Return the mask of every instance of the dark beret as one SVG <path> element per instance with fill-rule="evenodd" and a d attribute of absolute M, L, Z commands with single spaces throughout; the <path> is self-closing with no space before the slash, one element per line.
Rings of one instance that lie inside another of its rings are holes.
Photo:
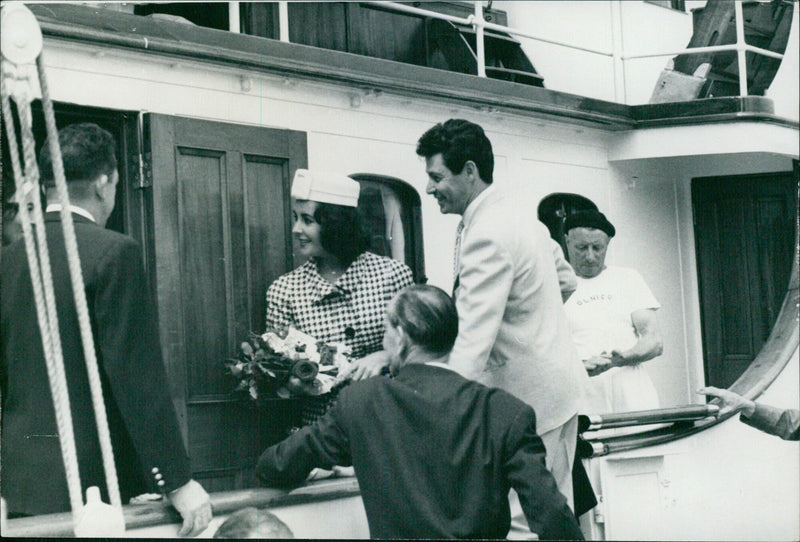
<path fill-rule="evenodd" d="M 573 228 L 580 227 L 590 228 L 602 230 L 611 238 L 615 236 L 615 228 L 607 219 L 604 214 L 596 210 L 585 210 L 575 212 L 567 217 L 564 223 L 564 232 L 566 233 Z"/>

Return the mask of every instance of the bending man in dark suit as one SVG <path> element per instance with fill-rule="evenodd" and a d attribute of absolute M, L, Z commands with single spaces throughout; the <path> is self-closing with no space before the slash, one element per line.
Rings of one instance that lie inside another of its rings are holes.
<path fill-rule="evenodd" d="M 545 466 L 545 448 L 537 434 L 534 409 L 507 393 L 464 378 L 447 366 L 449 355 L 458 333 L 458 316 L 451 298 L 434 286 L 412 285 L 400 292 L 389 305 L 383 346 L 390 358 L 391 378 L 376 377 L 353 383 L 342 391 L 336 405 L 314 425 L 307 426 L 262 454 L 257 471 L 264 482 L 274 485 L 295 484 L 304 481 L 311 468 L 353 464 L 358 479 L 372 538 L 504 538 L 509 531 L 510 517 L 508 495 L 511 486 L 517 491 L 530 528 L 542 539 L 583 539 L 582 534 L 571 511 Z"/>
<path fill-rule="evenodd" d="M 201 533 L 212 519 L 208 493 L 190 477 L 190 467 L 168 388 L 161 353 L 156 315 L 150 302 L 139 246 L 132 238 L 103 228 L 114 207 L 118 176 L 113 136 L 95 124 L 70 125 L 60 131 L 59 137 L 102 384 L 120 488 L 123 502 L 140 493 L 160 491 L 153 469 L 157 469 L 169 499 L 185 520 L 180 535 Z M 70 503 L 33 294 L 24 243 L 21 239 L 5 249 L 2 260 L 2 289 L 0 338 L 2 379 L 2 493 L 11 516 L 32 515 L 69 511 Z M 88 486 L 98 486 L 108 500 L 100 450 L 62 231 L 49 147 L 45 144 L 38 159 L 42 182 L 47 188 L 48 205 L 45 222 L 83 494 Z"/>

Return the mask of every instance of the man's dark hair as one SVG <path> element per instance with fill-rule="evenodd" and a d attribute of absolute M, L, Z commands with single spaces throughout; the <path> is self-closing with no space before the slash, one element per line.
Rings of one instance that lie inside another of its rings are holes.
<path fill-rule="evenodd" d="M 326 203 L 319 203 L 314 213 L 314 218 L 320 225 L 320 241 L 323 248 L 337 258 L 344 264 L 349 266 L 359 255 L 366 251 L 369 245 L 369 239 L 365 231 L 362 217 L 355 207 L 344 206 Z"/>
<path fill-rule="evenodd" d="M 481 126 L 463 119 L 450 119 L 443 123 L 436 124 L 422 135 L 418 142 L 416 153 L 422 157 L 429 158 L 442 152 L 443 162 L 453 174 L 461 173 L 467 161 L 471 160 L 475 163 L 481 178 L 486 183 L 490 185 L 493 181 L 494 160 L 492 147 Z"/>
<path fill-rule="evenodd" d="M 92 123 L 81 123 L 67 126 L 59 130 L 59 140 L 62 156 L 65 176 L 67 181 L 84 181 L 93 180 L 103 174 L 111 176 L 116 169 L 117 165 L 115 154 L 116 145 L 113 136 L 107 131 Z M 49 145 L 47 140 L 41 148 L 38 162 L 41 182 L 47 187 L 55 187 L 55 182 Z"/>
<path fill-rule="evenodd" d="M 431 285 L 410 285 L 402 290 L 395 298 L 387 314 L 390 323 L 394 326 L 401 326 L 413 341 L 429 351 L 438 354 L 445 354 L 450 352 L 458 334 L 458 314 L 454 303 L 450 296 L 439 288 Z"/>

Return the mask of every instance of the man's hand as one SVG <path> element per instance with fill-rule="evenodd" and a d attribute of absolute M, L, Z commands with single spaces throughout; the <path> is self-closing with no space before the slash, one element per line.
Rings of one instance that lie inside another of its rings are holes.
<path fill-rule="evenodd" d="M 630 364 L 626 358 L 620 351 L 616 350 L 612 350 L 610 358 L 610 362 L 612 367 L 622 367 Z"/>
<path fill-rule="evenodd" d="M 722 413 L 730 410 L 734 413 L 742 411 L 746 418 L 751 417 L 755 409 L 755 404 L 754 402 L 726 389 L 722 389 L 711 386 L 700 388 L 696 393 L 702 394 L 717 398 L 721 400 L 720 409 Z"/>
<path fill-rule="evenodd" d="M 583 363 L 586 370 L 590 377 L 599 375 L 613 367 L 612 360 L 606 356 L 602 355 L 600 356 L 594 356 L 588 359 L 583 360 Z"/>
<path fill-rule="evenodd" d="M 355 361 L 351 364 L 347 371 L 339 376 L 339 380 L 351 380 L 355 381 L 365 379 L 374 376 L 380 375 L 383 369 L 389 366 L 389 356 L 386 351 L 380 350 Z"/>
<path fill-rule="evenodd" d="M 196 536 L 205 530 L 208 526 L 212 517 L 212 512 L 210 498 L 208 494 L 198 482 L 191 480 L 177 489 L 169 493 L 168 497 L 172 505 L 181 515 L 183 519 L 183 526 L 179 532 L 179 536 Z"/>

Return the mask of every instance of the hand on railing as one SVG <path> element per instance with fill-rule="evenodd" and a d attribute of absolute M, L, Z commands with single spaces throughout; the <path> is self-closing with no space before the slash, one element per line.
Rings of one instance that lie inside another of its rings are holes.
<path fill-rule="evenodd" d="M 755 404 L 754 402 L 726 389 L 722 389 L 711 386 L 698 389 L 696 393 L 709 396 L 720 399 L 720 414 L 743 412 L 745 417 L 751 417 L 755 409 Z"/>
<path fill-rule="evenodd" d="M 172 505 L 181 515 L 183 519 L 183 526 L 179 532 L 179 536 L 196 536 L 204 531 L 208 526 L 212 518 L 212 510 L 209 495 L 199 483 L 193 480 L 191 480 L 179 488 L 171 492 L 168 497 Z"/>

